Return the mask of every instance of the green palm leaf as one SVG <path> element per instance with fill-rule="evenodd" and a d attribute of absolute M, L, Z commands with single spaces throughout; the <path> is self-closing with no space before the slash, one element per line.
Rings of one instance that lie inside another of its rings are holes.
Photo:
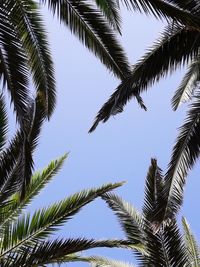
<path fill-rule="evenodd" d="M 140 266 L 145 267 L 149 266 L 164 267 L 162 266 L 168 267 L 175 266 L 182 267 L 191 266 L 191 260 L 188 254 L 187 247 L 185 244 L 183 237 L 177 225 L 175 214 L 170 214 L 167 221 L 163 222 L 163 220 L 159 221 L 158 214 L 161 208 L 165 209 L 165 192 L 166 182 L 163 178 L 161 169 L 159 168 L 155 159 L 151 159 L 151 164 L 146 179 L 145 202 L 142 215 L 135 211 L 134 207 L 117 196 L 110 193 L 106 193 L 102 197 L 114 212 L 119 220 L 126 235 L 129 241 L 134 244 L 138 242 L 138 244 L 142 245 L 144 253 L 136 249 L 136 256 Z M 101 266 L 100 262 L 97 266 Z"/>
<path fill-rule="evenodd" d="M 65 154 L 65 155 L 58 159 L 54 161 L 51 161 L 49 165 L 41 172 L 37 172 L 31 177 L 31 181 L 27 189 L 26 189 L 24 198 L 22 200 L 19 193 L 14 194 L 11 198 L 11 203 L 5 207 L 4 207 L 0 210 L 0 214 L 2 214 L 0 218 L 0 223 L 1 231 L 7 223 L 16 219 L 26 207 L 34 198 L 44 187 L 58 172 L 62 166 L 67 156 L 67 154 Z"/>
<path fill-rule="evenodd" d="M 174 110 L 175 110 L 179 107 L 181 103 L 185 102 L 191 99 L 200 79 L 200 66 L 199 55 L 190 65 L 187 72 L 184 77 L 172 100 L 172 105 Z"/>
<path fill-rule="evenodd" d="M 46 115 L 49 116 L 51 115 L 54 109 L 55 105 L 55 81 L 54 74 L 53 65 L 47 40 L 45 31 L 43 27 L 43 23 L 39 11 L 38 4 L 31 0 L 17 0 L 13 5 L 13 7 L 9 16 L 11 20 L 15 27 L 15 29 L 22 43 L 23 48 L 26 52 L 31 73 L 33 74 L 33 78 L 37 91 L 39 91 L 42 96 L 46 110 Z"/>
<path fill-rule="evenodd" d="M 171 223 L 165 226 L 161 229 L 155 234 L 149 233 L 147 238 L 147 242 L 146 246 L 148 250 L 148 256 L 141 260 L 142 265 L 140 266 L 157 266 L 159 267 L 164 266 L 168 267 L 173 266 L 181 267 L 186 266 L 190 266 L 185 246 L 184 245 L 182 237 L 178 228 L 175 222 L 171 222 Z"/>
<path fill-rule="evenodd" d="M 184 231 L 184 235 L 186 247 L 187 250 L 189 255 L 189 259 L 191 266 L 195 267 L 199 267 L 200 263 L 200 257 L 199 248 L 193 234 L 192 233 L 189 225 L 186 219 L 184 218 L 182 218 L 182 223 Z"/>
<path fill-rule="evenodd" d="M 130 74 L 130 67 L 124 52 L 122 48 L 117 41 L 104 16 L 102 16 L 101 12 L 96 9 L 85 0 L 76 1 L 70 0 L 59 1 L 59 0 L 54 1 L 50 0 L 42 0 L 41 3 L 48 3 L 48 6 L 54 15 L 56 13 L 61 21 L 68 26 L 71 32 L 75 34 L 84 45 L 90 50 L 100 59 L 102 63 L 106 65 L 108 69 L 112 71 L 115 75 L 121 79 L 123 79 Z"/>
<path fill-rule="evenodd" d="M 188 172 L 193 166 L 200 153 L 200 141 L 199 137 L 200 125 L 200 120 L 199 97 L 197 97 L 195 102 L 191 106 L 188 113 L 185 123 L 181 126 L 179 135 L 175 144 L 171 158 L 165 178 L 165 193 L 166 203 L 163 207 L 161 212 L 162 214 L 161 218 L 165 219 L 173 217 L 177 212 L 182 204 L 184 187 L 186 180 L 185 181 Z"/>
<path fill-rule="evenodd" d="M 93 0 L 100 9 L 110 24 L 117 32 L 121 33 L 121 20 L 119 12 L 119 4 L 117 1 L 111 0 L 110 1 L 104 0 Z"/>
<path fill-rule="evenodd" d="M 54 232 L 56 228 L 60 226 L 65 222 L 69 220 L 72 216 L 79 212 L 81 208 L 103 194 L 116 188 L 122 185 L 122 183 L 117 183 L 115 184 L 109 184 L 96 189 L 82 191 L 73 195 L 69 197 L 64 200 L 54 204 L 48 208 L 44 208 L 35 212 L 31 218 L 29 214 L 18 219 L 17 221 L 7 225 L 5 228 L 2 239 L 2 250 L 0 256 L 0 258 L 4 257 L 5 255 L 13 252 L 16 250 L 23 250 L 24 247 L 28 246 L 32 246 L 41 241 L 48 236 Z"/>
<path fill-rule="evenodd" d="M 6 200 L 15 193 L 19 191 L 21 192 L 21 197 L 23 198 L 25 191 L 25 189 L 29 184 L 32 173 L 33 162 L 32 159 L 32 155 L 36 147 L 38 138 L 44 118 L 44 112 L 43 103 L 38 96 L 35 101 L 32 101 L 32 104 L 26 112 L 26 116 L 24 120 L 23 124 L 11 143 L 9 148 L 5 150 L 2 154 L 2 158 L 0 166 L 0 172 L 1 176 L 0 185 L 0 202 L 8 201 Z"/>
<path fill-rule="evenodd" d="M 163 235 L 165 243 L 166 249 L 167 249 L 170 260 L 171 266 L 175 266 L 179 267 L 184 266 L 188 266 L 189 261 L 188 260 L 186 249 L 183 241 L 182 236 L 179 229 L 178 228 L 176 223 L 173 222 L 165 228 L 167 229 L 163 231 Z"/>
<path fill-rule="evenodd" d="M 162 207 L 165 202 L 163 195 L 164 184 L 162 171 L 157 164 L 157 160 L 156 159 L 152 159 L 146 179 L 145 194 L 144 204 L 143 209 L 143 213 L 146 219 L 150 222 L 156 227 L 157 220 L 158 222 L 160 218 L 157 218 L 158 212 Z"/>
<path fill-rule="evenodd" d="M 80 239 L 71 239 L 61 240 L 47 241 L 42 243 L 36 244 L 33 248 L 27 247 L 23 250 L 21 254 L 14 257 L 10 262 L 10 266 L 24 266 L 22 265 L 25 261 L 27 266 L 38 266 L 57 263 L 58 264 L 71 261 L 77 261 L 75 260 L 81 261 L 81 259 L 76 256 L 70 256 L 74 253 L 94 248 L 102 247 L 106 247 L 110 248 L 115 247 L 127 247 L 128 242 L 121 240 L 99 240 L 79 238 Z M 10 260 L 4 259 L 5 263 Z"/>
<path fill-rule="evenodd" d="M 2 80 L 3 78 L 3 83 L 7 88 L 10 94 L 19 122 L 22 122 L 29 100 L 29 92 L 28 88 L 29 84 L 29 78 L 27 64 L 26 56 L 23 51 L 21 41 L 16 34 L 15 29 L 12 23 L 11 19 L 9 15 L 9 9 L 11 5 L 10 1 L 6 1 L 5 3 L 1 2 L 0 5 L 0 28 L 1 32 L 0 37 L 0 68 L 1 72 L 0 75 Z"/>
<path fill-rule="evenodd" d="M 175 27 L 167 26 L 162 35 L 154 45 L 139 61 L 134 67 L 131 75 L 126 79 L 118 86 L 116 90 L 111 96 L 108 101 L 104 104 L 97 114 L 96 119 L 90 131 L 94 131 L 100 121 L 105 122 L 113 115 L 123 111 L 123 108 L 129 100 L 142 92 L 146 90 L 161 78 L 174 71 L 179 67 L 186 64 L 197 57 L 199 51 L 199 47 L 200 35 L 197 31 L 189 31 L 179 27 L 180 26 L 173 26 Z"/>
<path fill-rule="evenodd" d="M 137 11 L 142 12 L 146 14 L 151 14 L 155 16 L 156 18 L 161 19 L 165 18 L 166 20 L 171 19 L 176 22 L 178 22 L 184 25 L 193 27 L 197 29 L 199 28 L 200 22 L 199 17 L 184 10 L 177 7 L 177 5 L 173 5 L 174 3 L 176 4 L 181 2 L 179 1 L 168 1 L 168 2 L 160 0 L 123 0 L 127 6 L 132 7 L 134 11 Z M 184 7 L 183 3 L 181 7 Z"/>
<path fill-rule="evenodd" d="M 144 245 L 143 242 L 143 227 L 145 227 L 144 219 L 134 208 L 130 203 L 126 202 L 117 196 L 113 194 L 106 194 L 102 196 L 102 197 L 113 211 L 114 211 L 119 220 L 119 222 L 127 236 L 128 240 L 129 240 L 134 244 L 139 244 Z"/>

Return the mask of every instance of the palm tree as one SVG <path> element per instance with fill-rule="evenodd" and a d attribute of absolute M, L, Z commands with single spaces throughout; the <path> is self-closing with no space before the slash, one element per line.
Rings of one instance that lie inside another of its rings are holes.
<path fill-rule="evenodd" d="M 163 221 L 167 216 L 168 210 L 172 211 L 170 208 L 170 203 L 176 203 L 174 213 L 181 206 L 183 194 L 183 189 L 186 181 L 186 177 L 189 171 L 194 165 L 200 154 L 200 140 L 199 136 L 200 126 L 200 110 L 199 77 L 200 69 L 199 52 L 200 42 L 199 27 L 191 24 L 186 25 L 183 21 L 177 21 L 175 17 L 172 22 L 169 22 L 162 35 L 156 42 L 134 67 L 131 75 L 120 84 L 117 89 L 110 98 L 104 105 L 98 114 L 95 122 L 90 131 L 94 130 L 100 121 L 106 122 L 112 114 L 116 114 L 123 111 L 124 105 L 136 94 L 140 95 L 140 93 L 169 73 L 171 73 L 181 66 L 189 65 L 188 70 L 174 96 L 172 100 L 172 105 L 175 110 L 181 103 L 191 99 L 193 100 L 184 123 L 181 128 L 173 149 L 172 155 L 165 175 L 166 181 L 166 190 L 167 200 L 163 215 Z M 200 6 L 198 1 L 192 0 L 181 1 L 177 0 L 169 1 L 154 1 L 163 4 L 168 2 L 177 9 L 182 12 L 189 13 L 198 20 L 200 12 Z M 172 16 L 163 13 L 159 14 L 159 7 L 153 5 L 153 0 L 145 2 L 141 1 L 130 1 L 134 9 L 143 11 L 147 13 L 153 13 L 164 17 L 165 15 L 172 18 Z M 151 1 L 152 5 L 149 4 Z"/>
<path fill-rule="evenodd" d="M 97 247 L 125 247 L 129 246 L 129 242 L 125 240 L 98 240 L 82 238 L 56 239 L 50 239 L 50 235 L 54 233 L 62 225 L 70 219 L 81 210 L 81 208 L 103 194 L 112 190 L 122 185 L 123 183 L 108 184 L 101 187 L 82 191 L 66 198 L 46 208 L 42 208 L 36 211 L 32 215 L 24 211 L 26 207 L 61 168 L 67 155 L 65 155 L 57 160 L 51 162 L 43 171 L 34 173 L 33 158 L 33 153 L 35 149 L 44 117 L 45 108 L 44 103 L 39 96 L 27 109 L 24 120 L 14 137 L 9 144 L 6 144 L 7 121 L 3 95 L 0 98 L 0 201 L 0 266 L 4 267 L 25 266 L 46 266 L 50 264 L 66 262 L 73 260 L 73 253 Z"/>
<path fill-rule="evenodd" d="M 168 220 L 164 222 L 160 222 L 159 211 L 165 201 L 165 196 L 164 192 L 165 188 L 165 181 L 164 181 L 161 169 L 157 165 L 157 161 L 152 159 L 146 180 L 144 205 L 143 206 L 142 213 L 138 212 L 133 206 L 116 195 L 111 193 L 107 193 L 102 197 L 107 203 L 110 208 L 114 211 L 125 234 L 128 241 L 134 245 L 138 244 L 136 250 L 133 246 L 133 251 L 140 266 L 157 267 L 171 267 L 175 266 L 180 267 L 198 267 L 200 263 L 200 254 L 198 245 L 185 218 L 182 219 L 184 233 L 183 236 L 177 224 L 176 217 L 172 214 L 168 214 Z M 101 257 L 97 257 L 80 257 L 80 260 L 92 262 L 94 266 L 111 267 L 128 267 L 132 265 L 111 260 Z M 138 246 L 142 249 L 139 251 Z"/>
<path fill-rule="evenodd" d="M 57 16 L 59 20 L 67 26 L 73 34 L 75 34 L 84 45 L 97 56 L 106 67 L 115 75 L 122 80 L 126 78 L 131 72 L 130 66 L 123 50 L 116 38 L 115 33 L 120 33 L 120 23 L 119 6 L 116 1 L 97 0 L 91 5 L 91 1 L 81 0 L 67 0 L 63 1 L 57 0 L 40 0 L 39 2 L 35 0 L 6 0 L 0 2 L 0 73 L 2 85 L 8 89 L 19 122 L 23 120 L 25 111 L 30 99 L 30 93 L 29 89 L 31 80 L 33 81 L 37 94 L 39 94 L 45 103 L 45 116 L 50 117 L 54 109 L 56 96 L 55 87 L 55 78 L 52 59 L 47 39 L 47 35 L 43 23 L 40 11 L 41 5 L 47 5 L 52 14 Z M 138 97 L 140 103 L 142 98 Z"/>
<path fill-rule="evenodd" d="M 52 162 L 41 172 L 37 172 L 32 175 L 30 184 L 26 189 L 23 200 L 18 192 L 13 194 L 5 200 L 1 202 L 0 208 L 1 212 L 0 221 L 0 266 L 47 266 L 47 264 L 59 263 L 72 260 L 73 253 L 97 247 L 125 247 L 129 244 L 127 241 L 119 240 L 98 240 L 82 238 L 58 239 L 49 239 L 50 235 L 54 233 L 58 228 L 79 212 L 81 208 L 103 194 L 121 185 L 123 183 L 109 184 L 95 189 L 85 190 L 68 197 L 63 200 L 48 207 L 40 209 L 34 212 L 32 216 L 28 213 L 24 212 L 25 208 L 60 169 L 67 155 L 64 156 Z"/>

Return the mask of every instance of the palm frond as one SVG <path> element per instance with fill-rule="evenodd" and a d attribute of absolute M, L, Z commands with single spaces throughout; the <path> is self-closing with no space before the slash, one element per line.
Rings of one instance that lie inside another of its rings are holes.
<path fill-rule="evenodd" d="M 177 213 L 182 203 L 183 199 L 184 186 L 186 181 L 186 177 L 188 173 L 188 171 L 192 168 L 200 153 L 200 141 L 199 137 L 200 125 L 200 112 L 199 103 L 200 99 L 198 95 L 195 102 L 191 104 L 189 111 L 184 124 L 182 125 L 173 150 L 171 158 L 165 178 L 164 194 L 165 194 L 166 203 L 160 211 L 162 220 L 167 220 L 174 217 Z"/>
<path fill-rule="evenodd" d="M 121 18 L 119 12 L 119 3 L 116 1 L 112 0 L 108 1 L 106 0 L 93 0 L 100 9 L 110 24 L 115 30 L 121 34 Z"/>
<path fill-rule="evenodd" d="M 88 257 L 80 257 L 78 258 L 80 261 L 87 262 L 91 263 L 91 266 L 98 267 L 129 267 L 134 267 L 134 265 L 124 262 L 106 258 L 102 257 L 92 256 Z"/>
<path fill-rule="evenodd" d="M 5 101 L 3 96 L 1 93 L 0 98 L 0 152 L 2 151 L 6 142 L 6 136 L 8 128 L 7 115 L 5 104 Z"/>
<path fill-rule="evenodd" d="M 10 224 L 5 227 L 2 239 L 2 243 L 3 247 L 0 256 L 0 258 L 4 257 L 7 253 L 11 253 L 15 250 L 22 249 L 26 246 L 31 246 L 53 233 L 57 227 L 61 226 L 65 222 L 69 220 L 74 215 L 79 212 L 81 208 L 103 194 L 116 188 L 122 185 L 122 183 L 117 183 L 113 184 L 108 184 L 96 189 L 85 190 L 75 194 L 59 202 L 54 204 L 48 208 L 44 208 L 35 212 L 31 218 L 29 214 L 18 219 L 17 221 Z"/>
<path fill-rule="evenodd" d="M 171 1 L 169 2 L 161 0 L 121 0 L 125 2 L 126 6 L 132 7 L 133 10 L 141 12 L 147 15 L 151 14 L 152 15 L 158 19 L 165 19 L 169 20 L 170 19 L 175 22 L 180 23 L 187 26 L 193 27 L 197 29 L 199 29 L 200 23 L 199 17 L 185 10 L 180 8 L 176 5 L 173 4 L 175 4 L 179 2 L 180 1 Z"/>
<path fill-rule="evenodd" d="M 198 1 L 194 0 L 167 0 L 168 3 L 169 1 L 169 3 L 181 8 L 182 9 L 190 12 L 194 14 L 197 13 Z"/>
<path fill-rule="evenodd" d="M 175 266 L 180 267 L 185 266 L 189 266 L 190 262 L 189 262 L 187 253 L 186 248 L 183 241 L 182 236 L 176 223 L 174 222 L 172 222 L 165 228 L 162 234 L 163 234 L 165 244 L 170 260 L 171 266 Z"/>
<path fill-rule="evenodd" d="M 108 205 L 114 212 L 118 218 L 119 222 L 127 237 L 133 244 L 141 244 L 142 247 L 143 245 L 143 235 L 144 219 L 133 207 L 130 203 L 126 202 L 116 195 L 112 194 L 106 194 L 102 196 L 103 200 L 105 200 Z"/>
<path fill-rule="evenodd" d="M 105 122 L 113 115 L 123 111 L 123 108 L 130 99 L 140 94 L 169 73 L 171 73 L 181 66 L 189 63 L 190 61 L 198 56 L 199 48 L 200 34 L 196 31 L 190 31 L 185 29 L 178 26 L 167 26 L 158 40 L 140 60 L 135 64 L 131 75 L 122 82 L 117 88 L 115 92 L 111 95 L 109 99 L 102 107 L 99 111 L 97 115 L 94 123 L 92 127 L 89 131 L 90 132 L 94 131 L 100 121 Z"/>
<path fill-rule="evenodd" d="M 26 266 L 39 266 L 48 264 L 52 264 L 56 263 L 60 264 L 65 262 L 74 261 L 78 259 L 77 257 L 72 257 L 73 253 L 94 248 L 105 247 L 109 248 L 116 247 L 127 247 L 127 241 L 119 240 L 99 240 L 79 238 L 77 239 L 73 239 L 59 240 L 59 239 L 51 241 L 46 241 L 41 243 L 37 243 L 32 248 L 27 246 L 21 251 L 22 252 L 13 258 L 12 263 L 15 266 L 22 266 L 22 262 L 26 259 Z M 7 257 L 11 257 L 12 259 L 12 255 L 8 255 Z"/>
<path fill-rule="evenodd" d="M 18 132 L 15 137 L 10 146 L 2 155 L 3 160 L 0 169 L 1 176 L 2 178 L 0 182 L 0 191 L 1 193 L 0 198 L 0 202 L 7 201 L 7 199 L 17 192 L 21 191 L 21 197 L 23 198 L 25 193 L 25 189 L 29 184 L 31 177 L 33 164 L 32 155 L 36 147 L 38 138 L 44 118 L 44 112 L 43 101 L 40 100 L 40 97 L 37 97 L 35 101 L 33 101 L 30 107 L 26 111 L 26 115 L 24 119 L 23 124 Z"/>
<path fill-rule="evenodd" d="M 23 121 L 24 116 L 29 100 L 29 92 L 28 88 L 29 84 L 29 78 L 27 64 L 26 56 L 23 50 L 21 41 L 16 34 L 15 29 L 13 25 L 11 20 L 9 11 L 13 4 L 9 1 L 1 2 L 0 7 L 0 26 L 1 30 L 0 39 L 0 49 L 1 75 L 1 79 L 3 79 L 3 83 L 7 88 L 10 94 L 12 103 L 14 104 L 14 109 L 16 112 L 17 118 L 20 123 Z"/>
<path fill-rule="evenodd" d="M 21 132 L 18 131 L 15 135 L 15 136 L 10 142 L 7 148 L 2 151 L 0 155 L 0 187 L 3 185 L 9 174 L 15 165 L 20 153 L 20 144 L 22 141 L 22 136 Z"/>
<path fill-rule="evenodd" d="M 193 93 L 196 89 L 198 86 L 198 85 L 200 78 L 200 60 L 199 55 L 198 57 L 194 59 L 194 60 L 190 65 L 187 72 L 184 77 L 180 85 L 176 91 L 173 98 L 172 99 L 172 106 L 175 111 L 180 105 L 180 104 L 185 102 L 191 99 L 193 95 Z"/>
<path fill-rule="evenodd" d="M 46 4 L 47 2 L 49 9 L 54 13 L 52 14 L 57 14 L 60 21 L 67 25 L 72 33 L 74 33 L 85 46 L 95 54 L 108 69 L 112 71 L 115 75 L 121 79 L 123 79 L 130 74 L 130 67 L 127 59 L 123 50 L 121 46 L 116 39 L 111 28 L 105 19 L 105 18 L 98 9 L 96 9 L 86 1 L 84 0 L 75 1 L 71 0 L 58 1 L 46 0 L 42 0 L 39 2 Z"/>
<path fill-rule="evenodd" d="M 65 154 L 65 155 L 58 159 L 54 161 L 51 161 L 49 165 L 41 172 L 37 172 L 31 177 L 31 181 L 29 186 L 27 187 L 25 191 L 25 195 L 23 199 L 21 199 L 21 195 L 19 193 L 15 193 L 11 198 L 10 200 L 10 204 L 5 207 L 0 208 L 0 223 L 1 229 L 4 229 L 4 226 L 8 223 L 15 220 L 20 214 L 23 210 L 34 198 L 44 187 L 58 172 L 62 166 L 67 156 L 67 154 Z"/>
<path fill-rule="evenodd" d="M 46 114 L 49 117 L 52 113 L 55 106 L 55 82 L 53 65 L 45 31 L 43 26 L 43 22 L 41 16 L 39 12 L 38 4 L 31 0 L 17 0 L 14 5 L 9 15 L 10 18 L 14 24 L 16 30 L 22 43 L 23 48 L 26 52 L 28 59 L 28 63 L 32 74 L 36 89 L 43 95 L 42 100 L 43 98 Z"/>
<path fill-rule="evenodd" d="M 148 250 L 148 256 L 141 259 L 142 266 L 156 266 L 160 267 L 165 266 L 176 266 L 180 267 L 185 266 L 190 266 L 188 260 L 187 253 L 182 237 L 178 228 L 175 222 L 170 222 L 169 224 L 164 226 L 155 234 L 149 232 L 147 237 L 147 241 L 146 246 Z"/>
<path fill-rule="evenodd" d="M 143 209 L 143 213 L 146 219 L 150 222 L 156 224 L 157 218 L 157 213 L 160 208 L 163 204 L 164 203 L 163 194 L 163 187 L 164 187 L 162 170 L 161 170 L 157 164 L 157 160 L 156 159 L 152 159 L 146 179 L 145 194 L 144 204 Z"/>
<path fill-rule="evenodd" d="M 197 242 L 194 237 L 193 233 L 192 233 L 189 225 L 186 219 L 184 218 L 182 218 L 182 226 L 183 224 L 184 233 L 185 245 L 188 252 L 190 265 L 195 267 L 199 267 L 200 263 L 200 257 L 199 248 Z"/>

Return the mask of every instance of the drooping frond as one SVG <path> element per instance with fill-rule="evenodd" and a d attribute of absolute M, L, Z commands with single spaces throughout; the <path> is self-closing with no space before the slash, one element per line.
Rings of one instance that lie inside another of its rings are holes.
<path fill-rule="evenodd" d="M 17 158 L 19 157 L 20 149 L 20 144 L 22 141 L 22 133 L 21 135 L 18 131 L 15 135 L 15 136 L 6 149 L 3 150 L 0 155 L 0 187 L 1 187 L 7 178 L 9 174 L 13 168 L 16 163 Z"/>
<path fill-rule="evenodd" d="M 104 0 L 93 0 L 100 9 L 110 24 L 117 32 L 121 33 L 121 20 L 119 12 L 119 4 L 117 1 L 113 0 L 108 0 L 110 1 Z"/>
<path fill-rule="evenodd" d="M 182 223 L 184 231 L 184 234 L 185 244 L 188 254 L 190 265 L 194 267 L 199 267 L 200 263 L 200 254 L 198 245 L 192 232 L 191 231 L 190 227 L 186 219 L 184 218 L 182 218 Z"/>
<path fill-rule="evenodd" d="M 54 1 L 50 0 L 41 0 L 40 2 L 49 4 L 47 5 L 53 13 L 58 15 L 58 17 L 63 23 L 67 25 L 71 32 L 75 34 L 84 45 L 95 54 L 108 69 L 112 71 L 115 75 L 121 79 L 123 79 L 130 74 L 130 67 L 124 52 L 121 46 L 116 39 L 111 28 L 100 11 L 88 3 L 88 1 L 82 0 L 76 1 L 70 0 L 66 0 L 62 1 L 58 0 Z"/>
<path fill-rule="evenodd" d="M 122 82 L 117 88 L 115 92 L 111 95 L 109 99 L 102 107 L 97 114 L 96 119 L 92 127 L 89 132 L 94 131 L 100 121 L 105 122 L 113 115 L 123 111 L 123 108 L 130 99 L 138 95 L 145 90 L 146 90 L 156 82 L 157 82 L 168 74 L 174 71 L 179 67 L 186 64 L 198 56 L 199 48 L 200 34 L 196 31 L 190 31 L 180 27 L 176 26 L 167 26 L 162 35 L 154 45 L 140 60 L 134 67 L 131 75 Z"/>
<path fill-rule="evenodd" d="M 44 118 L 44 112 L 43 101 L 40 100 L 40 97 L 37 97 L 26 111 L 26 115 L 20 129 L 17 133 L 10 145 L 6 151 L 2 153 L 2 159 L 0 167 L 0 173 L 2 178 L 0 181 L 0 202 L 6 200 L 15 193 L 21 191 L 21 197 L 23 198 L 25 191 L 25 189 L 29 184 L 32 173 L 33 162 L 32 157 L 34 151 L 37 144 L 38 137 L 40 133 L 41 128 Z"/>
<path fill-rule="evenodd" d="M 184 10 L 188 11 L 195 14 L 196 13 L 197 13 L 198 4 L 198 0 L 165 0 L 171 4 L 173 4 L 178 7 L 179 7 Z"/>
<path fill-rule="evenodd" d="M 14 25 L 12 23 L 10 16 L 10 10 L 12 7 L 12 3 L 9 1 L 1 1 L 0 6 L 0 65 L 1 65 L 0 69 L 1 73 L 0 74 L 1 79 L 6 86 L 10 94 L 12 103 L 14 104 L 14 109 L 16 112 L 17 118 L 19 122 L 23 121 L 24 116 L 29 100 L 29 92 L 28 87 L 29 83 L 29 79 L 26 56 L 23 50 L 21 41 L 16 34 Z"/>
<path fill-rule="evenodd" d="M 42 95 L 43 93 L 43 99 L 45 108 L 46 116 L 50 116 L 54 110 L 55 104 L 55 81 L 54 74 L 53 65 L 48 44 L 45 29 L 44 31 L 43 23 L 39 10 L 38 5 L 35 1 L 31 0 L 16 0 L 14 4 L 12 4 L 12 8 L 10 11 L 9 16 L 22 43 L 22 46 L 26 53 L 28 60 L 28 64 L 31 72 L 33 76 L 33 80 L 36 88 Z"/>
<path fill-rule="evenodd" d="M 200 60 L 199 55 L 198 57 L 194 59 L 194 60 L 190 65 L 187 72 L 184 77 L 180 85 L 176 91 L 172 100 L 172 106 L 175 111 L 180 105 L 180 104 L 185 102 L 191 99 L 193 95 L 193 93 L 198 86 L 198 84 L 200 80 Z"/>
<path fill-rule="evenodd" d="M 144 219 L 133 207 L 130 203 L 126 202 L 116 195 L 112 194 L 106 194 L 102 196 L 102 197 L 114 212 L 118 218 L 119 222 L 127 237 L 133 244 L 138 244 L 144 245 L 143 242 L 143 235 Z"/>

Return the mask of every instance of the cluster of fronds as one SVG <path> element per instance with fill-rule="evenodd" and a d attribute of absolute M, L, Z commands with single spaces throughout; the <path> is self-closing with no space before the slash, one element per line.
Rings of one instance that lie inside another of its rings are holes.
<path fill-rule="evenodd" d="M 148 172 L 146 180 L 145 195 L 144 203 L 142 213 L 138 212 L 133 206 L 116 195 L 111 193 L 106 193 L 102 198 L 106 201 L 108 205 L 114 212 L 117 217 L 122 228 L 128 240 L 132 245 L 132 249 L 140 266 L 148 267 L 151 266 L 161 267 L 166 266 L 171 267 L 175 266 L 180 267 L 198 267 L 200 264 L 200 255 L 198 245 L 185 218 L 182 219 L 182 223 L 184 232 L 183 235 L 177 225 L 176 217 L 173 212 L 175 208 L 176 204 L 172 202 L 168 202 L 167 216 L 164 222 L 163 219 L 163 212 L 167 213 L 161 209 L 166 205 L 166 181 L 163 177 L 161 169 L 157 165 L 156 159 L 152 159 L 151 165 Z M 110 267 L 126 267 L 131 266 L 128 264 L 99 257 L 89 257 L 82 260 L 92 262 L 95 267 L 103 266 Z"/>

